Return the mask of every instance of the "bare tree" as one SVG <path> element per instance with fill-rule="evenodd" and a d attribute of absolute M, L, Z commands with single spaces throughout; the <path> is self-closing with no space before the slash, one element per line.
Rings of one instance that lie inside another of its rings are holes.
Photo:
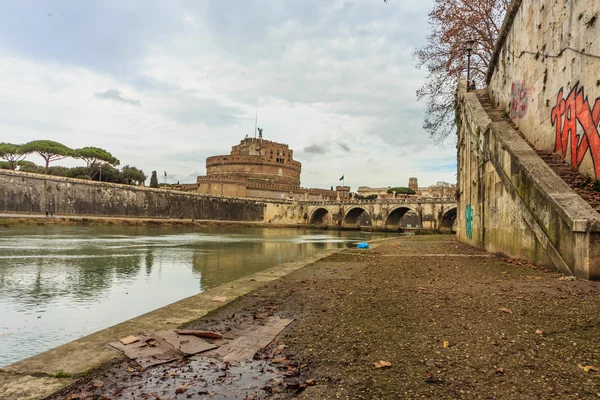
<path fill-rule="evenodd" d="M 424 46 L 415 50 L 413 54 L 418 68 L 426 67 L 428 72 L 427 81 L 417 92 L 417 99 L 427 101 L 423 128 L 438 142 L 443 141 L 454 130 L 454 96 L 458 79 L 462 76 L 466 76 L 467 62 L 465 44 L 467 40 L 474 40 L 475 44 L 471 53 L 471 79 L 475 80 L 477 87 L 483 87 L 487 70 L 506 10 L 510 0 L 435 0 L 434 8 L 429 15 L 430 33 Z"/>
<path fill-rule="evenodd" d="M 429 192 L 430 196 L 437 197 L 454 197 L 456 190 L 456 184 L 449 183 L 444 181 L 439 181 L 434 185 L 429 186 Z"/>

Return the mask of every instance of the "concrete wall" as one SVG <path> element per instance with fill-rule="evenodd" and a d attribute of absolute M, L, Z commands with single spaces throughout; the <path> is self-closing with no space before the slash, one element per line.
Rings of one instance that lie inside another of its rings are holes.
<path fill-rule="evenodd" d="M 537 149 L 555 151 L 581 172 L 600 178 L 600 137 L 597 132 L 600 119 L 600 10 L 598 0 L 513 0 L 508 14 L 505 20 L 488 73 L 488 91 L 495 105 L 505 110 L 517 127 Z"/>
<path fill-rule="evenodd" d="M 474 92 L 466 93 L 466 83 L 464 79 L 459 84 L 457 99 L 458 149 L 458 181 L 459 187 L 457 236 L 463 241 L 491 252 L 529 260 L 535 264 L 573 274 L 583 278 L 600 279 L 600 215 L 551 170 L 548 166 L 522 138 L 516 130 L 506 121 L 492 122 Z"/>
<path fill-rule="evenodd" d="M 0 213 L 43 213 L 47 210 L 53 210 L 56 214 L 69 215 L 126 216 L 156 218 L 186 218 L 241 221 L 263 221 L 265 205 L 261 202 L 228 198 L 219 198 L 191 193 L 113 184 L 17 172 L 0 169 Z"/>

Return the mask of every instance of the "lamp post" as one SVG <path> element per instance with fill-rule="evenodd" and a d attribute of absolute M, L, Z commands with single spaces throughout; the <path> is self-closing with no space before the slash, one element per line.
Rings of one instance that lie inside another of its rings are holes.
<path fill-rule="evenodd" d="M 473 48 L 475 41 L 470 39 L 465 42 L 465 48 L 467 52 L 467 91 L 469 91 L 471 86 L 470 85 L 470 62 L 471 52 Z"/>

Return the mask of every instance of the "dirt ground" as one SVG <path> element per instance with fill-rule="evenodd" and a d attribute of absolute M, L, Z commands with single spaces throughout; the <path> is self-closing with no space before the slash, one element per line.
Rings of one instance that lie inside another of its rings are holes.
<path fill-rule="evenodd" d="M 415 236 L 391 240 L 371 250 L 346 250 L 297 271 L 225 306 L 186 327 L 226 331 L 239 323 L 257 323 L 271 315 L 295 319 L 269 347 L 258 353 L 251 363 L 230 366 L 196 357 L 184 362 L 168 364 L 141 371 L 131 361 L 119 360 L 92 373 L 49 399 L 171 399 L 270 398 L 343 399 L 576 399 L 600 398 L 600 316 L 598 312 L 600 283 L 566 279 L 561 275 L 513 260 L 504 260 L 459 243 L 451 236 Z M 391 363 L 390 367 L 376 368 L 379 360 Z"/>

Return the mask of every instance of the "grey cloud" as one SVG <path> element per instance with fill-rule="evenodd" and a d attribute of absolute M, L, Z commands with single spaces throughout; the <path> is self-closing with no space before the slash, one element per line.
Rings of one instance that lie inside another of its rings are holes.
<path fill-rule="evenodd" d="M 124 98 L 121 93 L 118 89 L 108 89 L 107 91 L 94 93 L 94 96 L 98 98 L 111 100 L 118 101 L 130 104 L 136 106 L 142 106 L 141 102 L 138 100 Z"/>
<path fill-rule="evenodd" d="M 342 142 L 338 142 L 339 147 L 346 152 L 350 152 L 351 150 L 351 148 L 346 144 Z"/>
<path fill-rule="evenodd" d="M 320 146 L 320 145 L 319 145 L 316 144 L 305 147 L 302 151 L 305 153 L 314 154 L 326 154 L 327 152 L 326 148 L 324 146 Z"/>
<path fill-rule="evenodd" d="M 185 125 L 192 125 L 203 124 L 207 126 L 229 126 L 235 124 L 242 113 L 242 111 L 234 107 L 221 104 L 216 100 L 210 99 L 201 99 L 185 94 L 178 94 L 178 105 L 166 111 L 165 115 Z"/>

